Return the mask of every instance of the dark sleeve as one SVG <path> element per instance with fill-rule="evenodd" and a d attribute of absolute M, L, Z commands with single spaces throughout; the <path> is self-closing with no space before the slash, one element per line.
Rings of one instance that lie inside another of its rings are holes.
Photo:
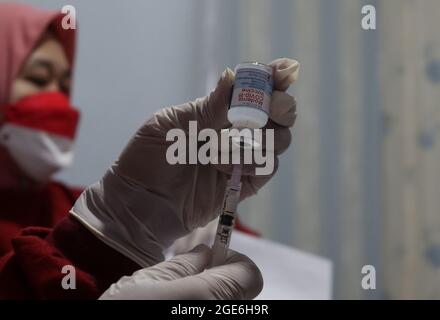
<path fill-rule="evenodd" d="M 12 241 L 13 251 L 0 259 L 0 299 L 96 299 L 113 283 L 125 275 L 130 275 L 141 267 L 132 261 L 106 245 L 73 218 L 69 216 L 57 224 L 52 230 L 43 228 L 26 228 Z M 73 266 L 75 271 L 75 289 L 63 289 L 62 284 L 63 279 L 67 275 L 61 271 L 65 265 Z"/>

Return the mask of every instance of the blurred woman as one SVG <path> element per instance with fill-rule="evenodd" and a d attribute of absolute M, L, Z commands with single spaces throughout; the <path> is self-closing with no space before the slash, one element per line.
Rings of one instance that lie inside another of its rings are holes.
<path fill-rule="evenodd" d="M 2 4 L 0 10 L 0 203 L 0 257 L 11 249 L 11 239 L 23 228 L 29 226 L 51 227 L 67 214 L 82 190 L 68 187 L 51 179 L 53 174 L 70 165 L 73 159 L 73 146 L 79 119 L 79 111 L 70 105 L 69 98 L 71 90 L 72 72 L 74 62 L 75 30 L 63 30 L 60 23 L 63 16 L 58 13 L 42 11 L 26 6 L 15 4 Z"/>

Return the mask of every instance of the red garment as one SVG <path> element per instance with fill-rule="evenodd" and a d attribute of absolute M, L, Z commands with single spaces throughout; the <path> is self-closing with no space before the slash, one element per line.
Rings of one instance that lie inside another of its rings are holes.
<path fill-rule="evenodd" d="M 57 224 L 53 230 L 45 228 L 29 228 L 22 231 L 13 241 L 13 251 L 0 259 L 0 299 L 96 299 L 112 284 L 124 275 L 130 275 L 140 268 L 137 264 L 109 247 L 97 238 L 73 218 L 67 217 Z M 67 290 L 62 288 L 62 280 L 67 275 L 61 272 L 66 265 L 75 266 L 76 288 Z"/>
<path fill-rule="evenodd" d="M 259 232 L 252 229 L 241 223 L 241 221 L 237 216 L 235 223 L 235 230 L 239 231 L 248 235 L 256 237 L 261 237 L 261 235 Z"/>
<path fill-rule="evenodd" d="M 135 263 L 103 243 L 74 219 L 67 216 L 75 201 L 83 190 L 77 189 L 70 189 L 59 183 L 51 182 L 43 188 L 37 191 L 20 192 L 8 190 L 0 190 L 0 246 L 3 254 L 9 252 L 0 259 L 0 299 L 96 299 L 112 284 L 124 275 L 130 275 L 140 267 Z M 74 266 L 76 271 L 76 290 L 64 290 L 61 285 L 64 274 L 62 270 L 65 265 Z"/>
<path fill-rule="evenodd" d="M 26 191 L 8 190 L 0 190 L 0 256 L 6 254 L 11 248 L 11 239 L 18 234 L 21 229 L 31 226 L 35 226 L 51 228 L 59 221 L 68 214 L 75 201 L 82 191 L 81 189 L 70 189 L 62 184 L 55 182 L 50 182 L 43 188 L 39 190 Z"/>

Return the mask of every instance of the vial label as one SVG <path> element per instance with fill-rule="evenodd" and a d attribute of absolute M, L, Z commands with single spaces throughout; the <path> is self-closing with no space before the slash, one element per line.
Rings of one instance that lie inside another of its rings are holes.
<path fill-rule="evenodd" d="M 242 68 L 238 68 L 236 72 L 236 76 L 230 108 L 239 107 L 247 107 L 259 109 L 269 114 L 269 110 L 273 87 L 273 74 L 260 68 L 244 67 Z"/>

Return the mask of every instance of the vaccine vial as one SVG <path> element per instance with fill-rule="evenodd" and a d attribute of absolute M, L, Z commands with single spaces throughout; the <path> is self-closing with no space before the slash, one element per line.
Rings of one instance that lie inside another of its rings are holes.
<path fill-rule="evenodd" d="M 228 114 L 228 119 L 234 128 L 242 129 L 246 128 L 251 129 L 258 129 L 263 127 L 267 124 L 269 117 L 271 99 L 273 90 L 274 76 L 274 71 L 272 67 L 258 62 L 248 62 L 239 64 L 235 69 L 236 76 L 233 91 L 230 107 Z"/>

